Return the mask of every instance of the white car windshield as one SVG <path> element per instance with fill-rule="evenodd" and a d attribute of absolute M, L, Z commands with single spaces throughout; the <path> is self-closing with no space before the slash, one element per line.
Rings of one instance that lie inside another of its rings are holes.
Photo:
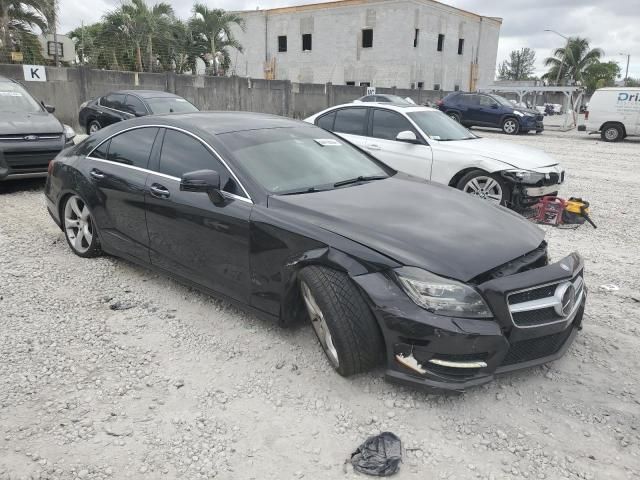
<path fill-rule="evenodd" d="M 438 111 L 419 111 L 417 112 L 411 112 L 407 114 L 430 139 L 441 141 L 446 141 L 467 140 L 479 138 L 463 126 L 443 113 Z"/>
<path fill-rule="evenodd" d="M 12 82 L 0 82 L 0 111 L 5 112 L 12 112 L 35 113 L 43 111 L 42 107 L 24 88 L 17 84 Z"/>

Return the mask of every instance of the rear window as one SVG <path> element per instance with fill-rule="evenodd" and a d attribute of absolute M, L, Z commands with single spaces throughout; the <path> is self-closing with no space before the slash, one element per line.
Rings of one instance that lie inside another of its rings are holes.
<path fill-rule="evenodd" d="M 153 98 L 145 98 L 146 101 L 153 114 L 182 113 L 197 112 L 198 110 L 195 106 L 183 98 L 171 97 L 157 97 Z"/>

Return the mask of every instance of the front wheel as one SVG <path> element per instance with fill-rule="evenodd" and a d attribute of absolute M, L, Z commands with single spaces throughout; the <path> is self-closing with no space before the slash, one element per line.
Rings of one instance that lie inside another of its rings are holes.
<path fill-rule="evenodd" d="M 100 124 L 97 120 L 92 120 L 89 124 L 87 128 L 87 134 L 91 135 L 92 134 L 96 133 L 98 131 L 102 128 Z"/>
<path fill-rule="evenodd" d="M 384 344 L 376 321 L 361 294 L 347 274 L 321 266 L 309 266 L 300 271 L 300 291 L 313 328 L 328 359 L 337 372 L 343 376 L 348 376 L 366 371 L 377 365 L 384 356 Z"/>
<path fill-rule="evenodd" d="M 66 239 L 69 246 L 76 255 L 83 257 L 93 257 L 98 256 L 101 252 L 99 241 L 93 218 L 85 201 L 77 195 L 72 195 L 66 201 L 64 208 L 63 226 Z"/>
<path fill-rule="evenodd" d="M 504 120 L 502 124 L 502 128 L 503 132 L 510 135 L 514 135 L 518 133 L 520 129 L 520 125 L 518 120 L 514 118 L 508 118 Z"/>
<path fill-rule="evenodd" d="M 473 170 L 465 175 L 458 181 L 457 188 L 465 192 L 496 204 L 506 205 L 510 199 L 510 191 L 509 187 L 503 179 L 498 174 L 490 174 L 481 170 Z"/>
<path fill-rule="evenodd" d="M 450 118 L 459 123 L 461 122 L 459 113 L 454 112 L 450 112 L 446 114 L 450 117 Z"/>

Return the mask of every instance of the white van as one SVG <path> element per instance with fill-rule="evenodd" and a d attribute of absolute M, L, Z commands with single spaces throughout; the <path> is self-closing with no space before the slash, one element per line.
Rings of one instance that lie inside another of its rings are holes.
<path fill-rule="evenodd" d="M 640 135 L 640 88 L 631 88 L 618 87 L 614 88 L 604 88 L 596 90 L 590 100 L 585 116 L 586 125 L 578 126 L 580 131 L 587 131 L 591 134 L 600 133 L 603 140 L 609 142 L 620 141 L 626 137 Z"/>

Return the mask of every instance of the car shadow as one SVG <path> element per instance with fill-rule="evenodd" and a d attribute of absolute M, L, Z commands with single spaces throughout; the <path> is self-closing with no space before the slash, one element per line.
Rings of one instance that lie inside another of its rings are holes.
<path fill-rule="evenodd" d="M 45 185 L 46 179 L 44 178 L 32 178 L 34 179 L 12 180 L 8 181 L 0 182 L 0 194 L 8 194 L 26 191 L 34 191 L 43 190 Z"/>

